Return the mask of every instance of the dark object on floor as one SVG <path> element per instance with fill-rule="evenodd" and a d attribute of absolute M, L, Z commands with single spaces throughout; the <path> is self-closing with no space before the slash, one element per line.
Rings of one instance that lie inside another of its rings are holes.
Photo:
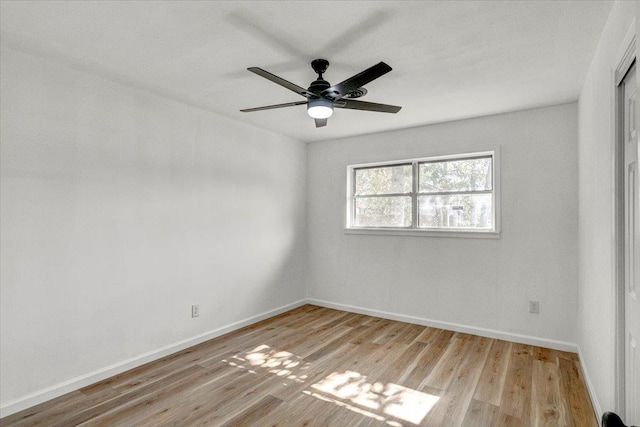
<path fill-rule="evenodd" d="M 614 413 L 610 412 L 607 412 L 603 414 L 602 419 L 602 427 L 627 427 L 622 421 L 618 415 Z M 629 426 L 632 427 L 634 426 Z"/>

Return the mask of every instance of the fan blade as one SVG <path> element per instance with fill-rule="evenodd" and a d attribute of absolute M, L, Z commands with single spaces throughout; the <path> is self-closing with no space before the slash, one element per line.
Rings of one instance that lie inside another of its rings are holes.
<path fill-rule="evenodd" d="M 390 66 L 383 62 L 381 62 L 359 73 L 342 82 L 324 90 L 321 94 L 324 97 L 334 100 L 338 100 L 350 92 L 361 87 L 387 73 L 393 69 Z"/>
<path fill-rule="evenodd" d="M 307 101 L 296 101 L 298 102 L 293 102 L 273 105 L 253 108 L 245 109 L 239 111 L 243 112 L 250 112 L 266 110 L 287 107 L 307 104 Z"/>
<path fill-rule="evenodd" d="M 251 67 L 247 69 L 247 70 L 252 72 L 273 82 L 294 92 L 307 98 L 314 95 L 306 90 L 306 89 L 301 87 L 279 77 L 260 68 L 256 67 Z"/>
<path fill-rule="evenodd" d="M 334 106 L 336 108 L 342 108 L 360 110 L 380 112 L 391 113 L 397 113 L 403 107 L 391 105 L 375 103 L 353 100 L 348 100 L 343 100 L 335 101 Z"/>
<path fill-rule="evenodd" d="M 327 125 L 327 119 L 315 119 L 315 122 L 316 128 L 323 127 Z"/>

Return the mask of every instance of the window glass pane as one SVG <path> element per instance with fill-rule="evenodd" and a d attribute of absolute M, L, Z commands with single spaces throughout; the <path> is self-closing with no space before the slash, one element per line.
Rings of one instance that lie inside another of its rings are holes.
<path fill-rule="evenodd" d="M 397 196 L 393 197 L 364 197 L 355 199 L 355 226 L 360 227 L 410 227 L 412 222 L 411 205 L 411 197 L 407 196 Z"/>
<path fill-rule="evenodd" d="M 419 164 L 419 192 L 423 193 L 428 192 L 463 191 L 492 190 L 492 164 L 491 157 L 483 157 L 485 158 L 463 159 L 423 163 Z"/>
<path fill-rule="evenodd" d="M 410 193 L 412 190 L 412 165 L 400 165 L 396 166 L 356 169 L 355 172 L 355 195 L 366 195 L 387 194 Z"/>
<path fill-rule="evenodd" d="M 478 229 L 492 229 L 493 216 L 492 199 L 492 194 L 468 194 L 421 196 L 418 197 L 418 227 L 425 228 L 455 228 Z"/>

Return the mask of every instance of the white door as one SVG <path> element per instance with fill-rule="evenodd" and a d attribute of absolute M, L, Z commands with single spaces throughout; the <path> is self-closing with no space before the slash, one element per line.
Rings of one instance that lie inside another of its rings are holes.
<path fill-rule="evenodd" d="M 624 222 L 625 242 L 625 368 L 626 424 L 640 425 L 640 261 L 640 224 L 638 156 L 638 124 L 636 106 L 637 93 L 636 66 L 634 64 L 623 80 L 624 90 L 624 206 L 625 218 Z"/>

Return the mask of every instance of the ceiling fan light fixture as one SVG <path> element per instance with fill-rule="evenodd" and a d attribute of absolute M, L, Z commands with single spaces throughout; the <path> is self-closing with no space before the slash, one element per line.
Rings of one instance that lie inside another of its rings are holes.
<path fill-rule="evenodd" d="M 249 67 L 248 70 L 305 98 L 305 101 L 291 102 L 239 110 L 243 112 L 251 112 L 303 105 L 307 105 L 307 111 L 309 116 L 314 119 L 316 128 L 327 126 L 327 119 L 332 116 L 334 107 L 355 110 L 391 113 L 397 113 L 402 108 L 398 106 L 359 101 L 354 99 L 364 95 L 368 92 L 363 86 L 387 73 L 393 69 L 388 64 L 381 62 L 347 79 L 336 85 L 331 86 L 329 82 L 323 79 L 323 74 L 329 65 L 329 61 L 322 59 L 315 59 L 311 64 L 313 69 L 318 75 L 316 80 L 312 82 L 307 89 L 290 82 L 258 67 Z"/>
<path fill-rule="evenodd" d="M 331 117 L 333 113 L 333 106 L 332 102 L 328 100 L 323 98 L 313 99 L 308 101 L 307 110 L 309 116 L 315 119 L 325 119 Z"/>

